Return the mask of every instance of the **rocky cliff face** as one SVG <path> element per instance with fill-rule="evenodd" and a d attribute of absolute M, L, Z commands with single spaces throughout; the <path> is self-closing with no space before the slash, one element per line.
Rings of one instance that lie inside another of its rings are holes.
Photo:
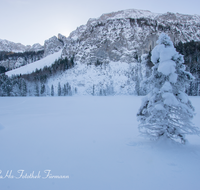
<path fill-rule="evenodd" d="M 198 42 L 200 39 L 200 16 L 196 15 L 184 15 L 176 13 L 156 14 L 148 11 L 130 10 L 126 10 L 113 13 L 105 14 L 96 19 L 90 19 L 86 25 L 82 25 L 72 32 L 68 38 L 62 37 L 62 41 L 65 41 L 62 56 L 70 58 L 73 54 L 76 62 L 90 64 L 94 64 L 98 61 L 104 63 L 108 63 L 111 61 L 119 61 L 129 63 L 134 62 L 138 55 L 141 55 L 150 51 L 156 44 L 156 40 L 158 39 L 158 35 L 163 32 L 167 33 L 171 38 L 174 43 L 178 43 L 179 41 L 186 42 L 193 40 Z"/>
<path fill-rule="evenodd" d="M 44 57 L 60 50 L 63 48 L 62 57 L 68 57 L 69 59 L 74 56 L 74 61 L 78 63 L 89 64 L 116 62 L 124 62 L 128 63 L 135 62 L 138 57 L 150 51 L 156 45 L 156 41 L 160 33 L 164 32 L 169 35 L 174 43 L 183 42 L 187 42 L 192 40 L 196 41 L 200 41 L 200 16 L 196 15 L 186 15 L 175 13 L 177 14 L 171 13 L 159 14 L 148 11 L 136 10 L 133 9 L 104 14 L 98 18 L 89 20 L 86 25 L 82 25 L 72 32 L 68 38 L 58 33 L 58 38 L 55 36 L 45 41 L 44 47 L 39 44 L 35 44 L 32 46 L 25 46 L 4 40 L 0 40 L 0 51 L 8 51 L 19 52 L 44 50 Z"/>
<path fill-rule="evenodd" d="M 54 36 L 49 39 L 45 41 L 44 46 L 44 54 L 45 58 L 46 56 L 54 53 L 60 51 L 60 49 L 62 49 L 64 45 L 64 42 L 60 39 L 59 39 L 55 36 Z"/>

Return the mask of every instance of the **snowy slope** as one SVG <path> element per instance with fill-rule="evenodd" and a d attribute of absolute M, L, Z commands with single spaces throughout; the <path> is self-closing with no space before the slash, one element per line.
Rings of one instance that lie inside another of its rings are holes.
<path fill-rule="evenodd" d="M 135 82 L 133 79 L 133 75 L 132 71 L 136 68 L 137 63 L 131 63 L 131 64 L 120 62 L 111 62 L 110 64 L 104 65 L 99 66 L 80 64 L 75 65 L 75 67 L 66 71 L 59 75 L 48 79 L 47 84 L 50 88 L 53 84 L 55 92 L 56 95 L 59 81 L 62 87 L 67 83 L 72 87 L 72 91 L 75 91 L 75 87 L 78 94 L 81 95 L 93 94 L 94 95 L 100 95 L 133 94 L 135 93 Z"/>
<path fill-rule="evenodd" d="M 45 67 L 46 66 L 51 66 L 54 62 L 55 60 L 60 58 L 61 56 L 62 50 L 60 50 L 60 51 L 53 54 L 49 55 L 46 57 L 40 60 L 27 65 L 21 67 L 10 71 L 6 72 L 6 75 L 10 76 L 14 75 L 25 74 L 31 73 L 37 69 L 41 69 Z"/>
<path fill-rule="evenodd" d="M 30 175 L 33 171 L 35 177 L 40 170 L 41 179 L 24 179 L 0 178 L 0 189 L 5 190 L 42 190 L 46 189 L 51 190 L 159 190 L 199 190 L 200 186 L 200 138 L 195 136 L 188 136 L 190 144 L 184 145 L 179 145 L 163 141 L 156 142 L 152 142 L 139 137 L 136 118 L 136 114 L 141 104 L 141 97 L 126 96 L 104 97 L 55 97 L 39 98 L 33 97 L 19 98 L 1 98 L 0 103 L 1 107 L 0 112 L 1 117 L 0 126 L 0 150 L 1 154 L 0 159 L 0 176 L 5 177 L 7 171 L 12 171 L 13 176 L 19 177 L 18 170 L 24 170 L 24 174 Z M 200 97 L 191 97 L 192 102 L 196 107 L 197 116 L 193 119 L 195 124 L 199 126 L 200 102 Z M 42 177 L 47 177 L 43 170 L 51 170 L 51 175 L 69 175 L 69 179 L 42 179 Z"/>

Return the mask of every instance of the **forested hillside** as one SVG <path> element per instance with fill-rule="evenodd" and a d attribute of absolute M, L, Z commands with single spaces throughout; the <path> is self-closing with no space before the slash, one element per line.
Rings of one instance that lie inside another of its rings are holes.
<path fill-rule="evenodd" d="M 73 91 L 69 80 L 62 85 L 58 82 L 55 89 L 54 85 L 48 85 L 47 80 L 53 77 L 59 76 L 67 70 L 74 69 L 75 62 L 73 58 L 69 59 L 65 58 L 63 59 L 56 60 L 52 66 L 41 69 L 40 70 L 36 69 L 33 73 L 29 74 L 15 76 L 9 77 L 1 73 L 0 82 L 0 96 L 27 96 L 34 95 L 32 96 L 61 95 L 71 95 L 75 94 L 78 89 L 76 86 Z M 186 70 L 191 72 L 195 78 L 195 80 L 191 82 L 186 91 L 188 95 L 196 96 L 200 96 L 200 91 L 199 87 L 200 83 L 200 42 L 191 41 L 187 43 L 179 43 L 175 45 L 176 49 L 179 53 L 184 55 Z M 130 76 L 130 80 L 136 84 L 132 87 L 136 95 L 143 95 L 148 93 L 148 87 L 141 85 L 145 85 L 141 82 L 145 77 L 149 77 L 151 74 L 151 67 L 154 65 L 151 61 L 151 53 L 150 51 L 146 58 L 145 63 L 141 63 L 141 59 L 138 58 L 138 62 L 132 67 L 130 67 L 128 75 Z M 100 89 L 98 93 L 95 94 L 95 89 L 98 86 L 93 85 L 90 95 L 108 95 L 115 94 L 112 86 L 112 93 L 110 93 L 111 87 L 104 89 Z M 94 66 L 97 68 L 101 68 L 101 70 L 109 65 L 103 65 L 98 61 Z M 28 54 L 31 58 L 31 55 L 35 56 L 29 52 Z M 10 55 L 16 57 L 17 53 Z M 143 75 L 141 73 L 143 69 Z M 127 82 L 127 86 L 129 85 Z M 140 89 L 146 89 L 144 90 Z"/>

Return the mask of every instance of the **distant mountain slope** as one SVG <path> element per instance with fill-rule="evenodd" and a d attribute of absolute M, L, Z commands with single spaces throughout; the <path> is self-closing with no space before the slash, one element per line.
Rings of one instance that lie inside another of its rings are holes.
<path fill-rule="evenodd" d="M 0 51 L 9 52 L 18 52 L 33 51 L 40 51 L 44 49 L 43 46 L 42 46 L 38 43 L 31 46 L 29 45 L 26 46 L 20 43 L 16 43 L 8 41 L 9 40 L 4 40 L 0 39 Z"/>
<path fill-rule="evenodd" d="M 39 89 L 43 91 L 42 95 L 50 95 L 50 88 L 55 89 L 55 95 L 59 94 L 58 91 L 61 87 L 63 94 L 67 85 L 71 93 L 99 95 L 120 94 L 132 94 L 143 95 L 147 92 L 149 87 L 142 86 L 141 82 L 145 77 L 149 77 L 151 73 L 150 69 L 152 65 L 150 59 L 151 55 L 150 52 L 156 44 L 159 35 L 163 32 L 167 33 L 176 46 L 182 54 L 187 56 L 186 58 L 187 69 L 191 71 L 196 77 L 195 82 L 191 83 L 188 89 L 188 94 L 193 95 L 200 95 L 200 76 L 199 47 L 198 43 L 200 40 L 200 16 L 196 15 L 187 15 L 176 13 L 171 13 L 159 14 L 141 10 L 131 9 L 112 13 L 104 14 L 98 18 L 89 20 L 86 25 L 81 26 L 71 33 L 68 38 L 58 33 L 58 37 L 54 36 L 44 42 L 44 48 L 41 60 L 11 71 L 6 73 L 9 77 L 13 74 L 26 74 L 36 70 L 44 68 L 44 66 L 49 66 L 59 57 L 64 60 L 73 60 L 73 66 L 66 70 L 58 69 L 55 75 L 46 75 L 43 77 L 44 72 L 40 72 L 36 73 L 38 80 L 33 82 L 28 81 L 27 84 L 31 96 L 37 88 L 37 93 L 39 96 Z M 4 66 L 6 61 L 6 67 L 12 69 L 23 65 L 21 61 L 21 57 L 11 64 L 11 59 L 4 60 L 4 62 L 0 62 L 0 66 Z M 193 47 L 194 51 L 191 52 L 185 49 Z M 40 77 L 45 78 L 45 82 L 40 80 Z M 55 70 L 55 67 L 48 69 Z M 22 79 L 26 80 L 27 76 Z M 188 45 L 181 45 L 183 43 Z"/>
<path fill-rule="evenodd" d="M 4 69 L 11 70 L 26 65 L 41 59 L 49 55 L 59 51 L 63 48 L 64 43 L 59 39 L 55 36 L 54 36 L 44 42 L 44 46 L 41 46 L 41 45 L 37 43 L 32 46 L 25 46 L 21 44 L 17 44 L 6 40 L 0 40 L 0 66 L 2 66 L 6 68 Z"/>
<path fill-rule="evenodd" d="M 29 64 L 13 70 L 6 72 L 6 75 L 10 76 L 14 75 L 27 74 L 34 72 L 37 69 L 41 69 L 45 67 L 46 66 L 51 66 L 55 61 L 56 60 L 60 58 L 62 50 L 60 50 L 60 51 L 53 54 L 49 55 L 46 57 L 40 60 Z"/>
<path fill-rule="evenodd" d="M 130 63 L 130 62 L 134 62 L 137 57 L 145 53 L 147 53 L 156 45 L 156 41 L 160 33 L 164 32 L 167 33 L 175 44 L 179 42 L 188 42 L 192 40 L 196 41 L 200 41 L 200 16 L 196 15 L 186 15 L 175 13 L 156 14 L 149 11 L 136 10 L 126 10 L 113 13 L 105 14 L 98 18 L 89 20 L 86 25 L 81 26 L 71 33 L 69 37 L 65 39 L 65 46 L 62 55 L 68 57 L 73 54 L 76 62 L 84 63 L 88 64 L 91 63 L 93 64 L 98 61 L 104 63 L 108 63 L 111 61 L 118 61 Z"/>

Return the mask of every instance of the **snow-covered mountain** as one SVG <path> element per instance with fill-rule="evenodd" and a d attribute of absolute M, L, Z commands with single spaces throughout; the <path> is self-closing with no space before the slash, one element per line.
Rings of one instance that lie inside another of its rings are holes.
<path fill-rule="evenodd" d="M 0 39 L 0 51 L 9 52 L 16 52 L 14 53 L 29 51 L 40 51 L 44 49 L 45 48 L 38 43 L 35 44 L 31 46 L 29 45 L 26 46 L 20 43 L 16 43 L 8 41 L 9 40 L 4 40 Z"/>
<path fill-rule="evenodd" d="M 86 25 L 81 26 L 71 33 L 68 38 L 58 33 L 58 38 L 55 36 L 45 41 L 44 47 L 40 46 L 39 44 L 35 44 L 31 47 L 13 43 L 6 40 L 0 40 L 0 51 L 34 51 L 44 49 L 44 57 L 48 55 L 63 49 L 62 56 L 70 58 L 74 56 L 74 61 L 87 64 L 94 64 L 98 61 L 102 63 L 117 62 L 119 61 L 129 63 L 134 62 L 137 57 L 149 52 L 156 45 L 156 41 L 160 33 L 164 32 L 169 35 L 174 43 L 183 42 L 187 42 L 192 40 L 196 41 L 200 41 L 200 15 L 187 15 L 176 13 L 169 13 L 161 14 L 153 13 L 149 11 L 131 9 L 129 10 L 120 11 L 112 13 L 104 14 L 98 18 L 89 20 Z"/>
<path fill-rule="evenodd" d="M 61 50 L 62 48 L 63 50 L 64 43 L 61 39 L 60 41 L 56 36 L 54 36 L 49 39 L 45 41 L 44 46 L 44 56 L 46 57 L 48 55 L 52 54 Z"/>
<path fill-rule="evenodd" d="M 79 27 L 74 31 L 70 35 L 65 41 L 65 46 L 63 52 L 63 56 L 71 57 L 72 53 L 75 57 L 75 61 L 83 63 L 95 63 L 97 60 L 104 63 L 109 63 L 110 61 L 133 62 L 137 56 L 149 52 L 155 45 L 159 34 L 163 32 L 167 33 L 171 38 L 174 43 L 192 41 L 190 40 L 199 41 L 200 39 L 200 16 L 196 15 L 186 15 L 175 13 L 156 14 L 149 11 L 136 10 L 128 10 L 105 14 L 96 19 L 90 19 L 87 24 Z"/>
<path fill-rule="evenodd" d="M 47 79 L 47 85 L 49 89 L 53 84 L 56 92 L 59 82 L 63 85 L 67 83 L 77 92 L 81 94 L 91 94 L 95 95 L 106 94 L 140 94 L 138 90 L 140 81 L 150 73 L 146 66 L 147 60 L 147 55 L 155 46 L 159 35 L 163 32 L 167 33 L 175 44 L 181 42 L 200 41 L 200 16 L 196 15 L 187 15 L 176 13 L 171 13 L 159 14 L 141 10 L 131 9 L 112 13 L 104 14 L 98 18 L 89 20 L 86 25 L 80 26 L 67 37 L 63 35 L 59 34 L 45 41 L 44 46 L 44 53 L 42 58 L 48 57 L 52 54 L 57 56 L 57 52 L 62 52 L 60 57 L 71 59 L 72 57 L 75 63 L 75 67 Z M 25 67 L 12 72 L 20 75 L 20 72 L 27 73 L 25 68 L 31 68 L 34 72 L 37 67 L 42 68 L 36 64 L 32 63 L 30 67 Z M 51 59 L 47 65 L 51 65 L 55 60 Z M 39 63 L 43 63 L 42 59 Z M 30 69 L 27 72 L 31 73 Z"/>
<path fill-rule="evenodd" d="M 0 66 L 2 66 L 9 70 L 17 68 L 21 66 L 26 65 L 30 63 L 34 62 L 44 57 L 44 46 L 42 46 L 38 43 L 31 45 L 33 46 L 27 45 L 27 46 L 20 44 L 22 43 L 17 43 L 11 42 L 7 40 L 1 40 L 0 38 Z"/>
<path fill-rule="evenodd" d="M 31 46 L 25 46 L 21 44 L 7 41 L 8 40 L 0 40 L 0 66 L 4 66 L 6 69 L 11 70 L 34 62 L 46 57 L 47 56 L 55 53 L 63 49 L 64 44 L 62 40 L 59 39 L 55 36 L 54 36 L 44 42 L 44 46 L 42 46 L 38 43 L 35 44 Z M 38 64 L 37 64 L 33 67 L 37 68 Z M 49 63 L 53 63 L 54 59 Z"/>

